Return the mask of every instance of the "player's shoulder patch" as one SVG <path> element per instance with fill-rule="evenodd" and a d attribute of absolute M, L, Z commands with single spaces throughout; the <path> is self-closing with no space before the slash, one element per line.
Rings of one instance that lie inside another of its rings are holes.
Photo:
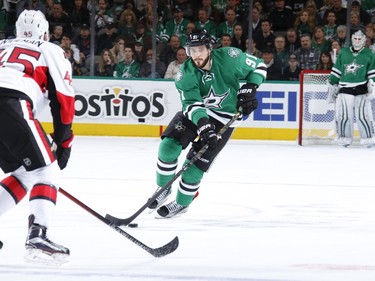
<path fill-rule="evenodd" d="M 240 51 L 240 50 L 236 48 L 232 48 L 232 47 L 228 49 L 228 54 L 230 57 L 235 58 L 239 56 L 241 52 Z"/>

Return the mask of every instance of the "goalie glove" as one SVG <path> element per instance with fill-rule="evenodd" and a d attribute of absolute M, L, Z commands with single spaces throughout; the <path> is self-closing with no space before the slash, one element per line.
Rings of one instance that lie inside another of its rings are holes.
<path fill-rule="evenodd" d="M 257 108 L 258 104 L 258 102 L 256 98 L 256 90 L 258 86 L 256 84 L 248 83 L 242 86 L 239 90 L 237 96 L 237 108 L 243 115 L 243 120 L 246 120 L 249 115 Z"/>
<path fill-rule="evenodd" d="M 337 84 L 331 85 L 333 84 L 328 83 L 328 95 L 327 99 L 328 103 L 335 103 L 339 90 L 339 88 Z"/>
<path fill-rule="evenodd" d="M 199 119 L 198 124 L 198 128 L 197 132 L 200 137 L 201 141 L 203 145 L 208 145 L 210 149 L 215 149 L 218 143 L 218 139 L 217 134 L 215 130 L 215 125 L 211 124 L 208 118 L 202 117 L 204 118 Z"/>

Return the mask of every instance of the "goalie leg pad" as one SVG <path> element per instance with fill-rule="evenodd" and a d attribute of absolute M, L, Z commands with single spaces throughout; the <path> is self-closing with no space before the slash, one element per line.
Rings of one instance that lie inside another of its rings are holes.
<path fill-rule="evenodd" d="M 337 128 L 338 139 L 342 138 L 353 139 L 354 115 L 354 96 L 347 94 L 339 94 L 336 101 L 335 116 Z M 345 142 L 348 143 L 348 141 Z"/>
<path fill-rule="evenodd" d="M 372 137 L 375 135 L 374 132 L 373 118 L 372 114 L 371 105 L 371 101 L 365 96 L 367 95 L 357 95 L 359 96 L 355 96 L 355 117 L 356 115 L 357 124 L 360 134 L 360 136 L 362 140 L 369 139 L 368 141 L 365 141 L 363 145 L 368 146 Z"/>

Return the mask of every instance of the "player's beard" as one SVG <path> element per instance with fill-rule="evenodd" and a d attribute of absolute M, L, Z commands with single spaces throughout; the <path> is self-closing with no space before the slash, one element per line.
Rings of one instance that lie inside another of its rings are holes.
<path fill-rule="evenodd" d="M 210 55 L 208 55 L 204 60 L 199 58 L 194 60 L 193 61 L 196 66 L 197 67 L 202 69 L 206 66 L 210 59 Z"/>

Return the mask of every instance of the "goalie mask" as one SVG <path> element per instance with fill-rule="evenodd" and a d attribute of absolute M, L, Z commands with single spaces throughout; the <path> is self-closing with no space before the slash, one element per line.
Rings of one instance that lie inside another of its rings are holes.
<path fill-rule="evenodd" d="M 355 51 L 359 51 L 360 50 L 364 47 L 365 47 L 366 41 L 366 37 L 364 33 L 360 30 L 359 30 L 354 33 L 353 34 L 351 38 L 352 44 L 352 46 Z"/>
<path fill-rule="evenodd" d="M 38 39 L 46 41 L 50 40 L 49 39 L 49 25 L 43 13 L 39 11 L 29 10 L 24 10 L 19 16 L 16 23 L 16 34 L 17 38 L 27 38 Z"/>

